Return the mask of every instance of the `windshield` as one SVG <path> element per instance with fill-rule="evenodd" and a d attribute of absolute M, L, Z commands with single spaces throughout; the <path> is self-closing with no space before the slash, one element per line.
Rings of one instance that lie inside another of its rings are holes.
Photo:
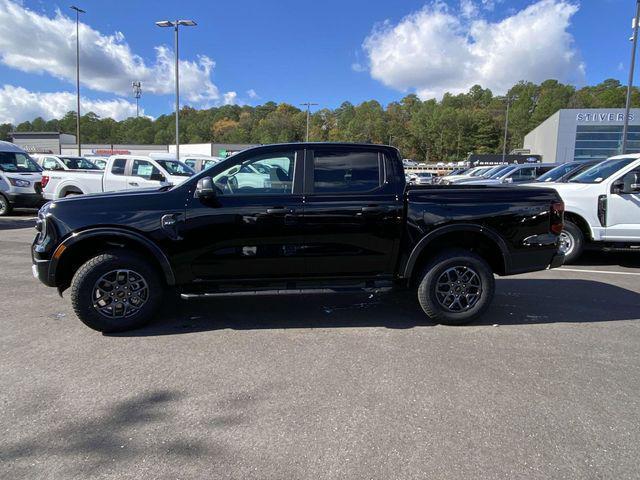
<path fill-rule="evenodd" d="M 34 173 L 43 171 L 27 154 L 17 152 L 0 152 L 0 170 L 4 172 Z"/>
<path fill-rule="evenodd" d="M 65 165 L 68 169 L 91 170 L 100 170 L 100 168 L 90 161 L 84 158 L 80 157 L 59 157 L 60 159 Z"/>
<path fill-rule="evenodd" d="M 483 177 L 490 178 L 495 174 L 507 167 L 504 165 L 499 165 L 494 167 L 483 173 L 482 174 Z"/>
<path fill-rule="evenodd" d="M 573 163 L 568 163 L 556 167 L 550 170 L 539 177 L 534 181 L 539 182 L 553 182 L 561 178 L 575 168 L 576 168 L 577 164 Z"/>
<path fill-rule="evenodd" d="M 499 177 L 505 172 L 512 169 L 514 165 L 502 165 L 499 169 L 495 170 L 488 178 L 494 179 Z"/>
<path fill-rule="evenodd" d="M 430 177 L 433 175 L 430 173 L 425 172 L 424 172 L 417 173 L 417 176 L 422 177 Z"/>
<path fill-rule="evenodd" d="M 156 162 L 162 166 L 170 175 L 190 177 L 196 172 L 188 166 L 182 162 L 174 160 L 156 160 Z"/>
<path fill-rule="evenodd" d="M 488 167 L 480 167 L 475 169 L 470 172 L 469 173 L 470 176 L 480 176 L 481 174 L 489 169 Z"/>
<path fill-rule="evenodd" d="M 518 168 L 518 164 L 514 165 L 511 165 L 497 173 L 493 178 L 498 179 L 504 178 L 506 176 L 517 169 Z"/>
<path fill-rule="evenodd" d="M 620 158 L 614 159 L 607 160 L 588 169 L 570 180 L 571 183 L 600 183 L 618 171 L 636 160 L 635 158 Z"/>

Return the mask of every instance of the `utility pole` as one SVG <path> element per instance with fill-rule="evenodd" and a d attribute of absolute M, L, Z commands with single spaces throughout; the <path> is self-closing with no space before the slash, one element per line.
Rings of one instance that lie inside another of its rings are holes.
<path fill-rule="evenodd" d="M 196 22 L 192 20 L 179 20 L 171 21 L 165 20 L 156 22 L 156 25 L 160 27 L 174 27 L 174 40 L 175 62 L 175 131 L 176 153 L 176 159 L 180 159 L 179 152 L 179 57 L 178 46 L 179 26 L 197 26 Z"/>
<path fill-rule="evenodd" d="M 140 117 L 139 116 L 139 100 L 141 96 L 141 82 L 139 81 L 133 81 L 132 83 L 133 93 L 136 100 L 136 118 Z"/>
<path fill-rule="evenodd" d="M 510 98 L 507 96 L 506 114 L 505 119 L 504 135 L 503 144 L 502 163 L 505 163 L 506 159 L 506 148 L 507 144 L 508 128 L 509 116 Z"/>
<path fill-rule="evenodd" d="M 633 32 L 632 43 L 632 49 L 629 73 L 625 109 L 625 113 L 623 121 L 623 128 L 621 146 L 621 153 L 625 155 L 627 148 L 628 124 L 631 102 L 632 89 L 634 73 L 636 52 L 638 32 L 638 25 L 640 17 L 640 0 L 636 0 L 636 13 L 632 23 Z"/>
<path fill-rule="evenodd" d="M 81 148 L 80 125 L 80 71 L 79 48 L 79 13 L 86 13 L 85 11 L 75 6 L 69 7 L 76 12 L 76 78 L 77 100 L 77 104 L 76 133 L 76 137 L 78 149 L 78 156 L 81 156 Z"/>
<path fill-rule="evenodd" d="M 318 105 L 318 103 L 307 102 L 299 104 L 302 106 L 306 106 L 307 107 L 306 112 L 306 142 L 309 142 L 309 138 L 310 118 L 310 107 Z"/>

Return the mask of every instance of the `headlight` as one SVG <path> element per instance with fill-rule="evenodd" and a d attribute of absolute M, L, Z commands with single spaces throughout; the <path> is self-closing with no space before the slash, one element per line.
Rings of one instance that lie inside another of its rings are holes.
<path fill-rule="evenodd" d="M 25 180 L 12 178 L 10 176 L 9 181 L 13 186 L 22 187 L 28 187 L 32 184 L 30 182 Z"/>

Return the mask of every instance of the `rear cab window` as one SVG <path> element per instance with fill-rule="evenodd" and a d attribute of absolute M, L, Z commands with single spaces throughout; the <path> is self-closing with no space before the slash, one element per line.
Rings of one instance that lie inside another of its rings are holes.
<path fill-rule="evenodd" d="M 329 147 L 314 149 L 313 154 L 313 171 L 309 178 L 313 193 L 318 194 L 343 193 L 361 193 L 370 192 L 380 187 L 384 179 L 383 157 L 378 151 L 372 150 L 355 151 L 350 149 Z"/>

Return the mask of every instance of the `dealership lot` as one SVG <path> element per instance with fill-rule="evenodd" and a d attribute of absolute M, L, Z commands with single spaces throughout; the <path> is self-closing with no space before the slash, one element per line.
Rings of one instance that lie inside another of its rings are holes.
<path fill-rule="evenodd" d="M 68 302 L 30 276 L 29 246 L 34 233 L 32 213 L 0 219 L 0 289 L 3 297 L 0 388 L 0 478 L 383 478 L 637 478 L 637 459 L 640 455 L 640 255 L 588 254 L 579 265 L 499 279 L 494 304 L 481 322 L 460 328 L 431 325 L 410 295 L 339 294 L 328 296 L 239 297 L 176 304 L 168 300 L 162 319 L 145 329 L 106 337 L 86 328 L 74 316 Z"/>

